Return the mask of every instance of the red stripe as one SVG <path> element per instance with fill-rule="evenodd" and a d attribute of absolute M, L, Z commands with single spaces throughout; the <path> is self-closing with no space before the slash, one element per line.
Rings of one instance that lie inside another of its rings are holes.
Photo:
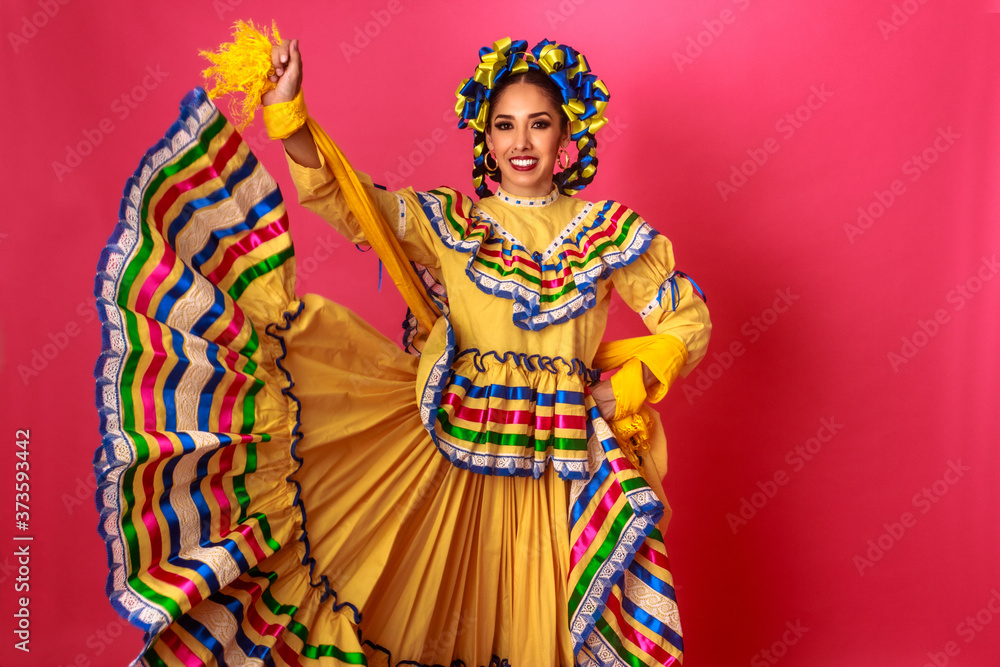
<path fill-rule="evenodd" d="M 242 140 L 238 132 L 233 132 L 219 151 L 212 164 L 195 173 L 187 179 L 173 183 L 164 193 L 155 206 L 153 220 L 156 224 L 159 231 L 163 232 L 163 219 L 167 212 L 181 195 L 215 178 L 220 177 L 225 166 L 237 152 Z"/>
<path fill-rule="evenodd" d="M 669 572 L 669 561 L 666 553 L 654 549 L 651 544 L 659 545 L 663 544 L 658 541 L 648 537 L 637 552 L 651 562 Z"/>
<path fill-rule="evenodd" d="M 462 405 L 462 397 L 454 393 L 448 393 L 442 398 L 441 405 L 449 405 L 457 408 L 451 412 L 456 417 L 466 421 L 481 424 L 531 424 L 534 417 L 534 429 L 539 430 L 551 430 L 554 422 L 556 428 L 572 429 L 583 431 L 586 426 L 586 417 L 579 415 L 557 415 L 553 416 L 535 415 L 530 411 L 524 410 L 506 410 L 499 408 L 476 409 Z"/>
<path fill-rule="evenodd" d="M 281 235 L 287 231 L 288 227 L 287 214 L 284 214 L 266 227 L 248 232 L 238 242 L 227 247 L 221 262 L 211 273 L 206 276 L 212 283 L 217 285 L 221 284 L 222 279 L 231 269 L 236 260 L 262 244 Z"/>
<path fill-rule="evenodd" d="M 182 194 L 212 179 L 220 176 L 223 169 L 230 159 L 237 151 L 242 141 L 238 133 L 234 132 L 219 151 L 214 162 L 186 180 L 175 183 L 168 188 L 156 204 L 153 211 L 153 222 L 156 229 L 162 233 L 164 216 Z M 143 283 L 136 300 L 136 310 L 145 311 L 152 294 L 170 272 L 176 256 L 172 248 L 167 247 L 160 261 Z"/>
<path fill-rule="evenodd" d="M 276 624 L 268 624 L 260 614 L 257 607 L 263 592 L 263 588 L 255 582 L 249 582 L 238 578 L 229 585 L 250 594 L 252 601 L 251 605 L 244 605 L 244 618 L 258 634 L 264 637 L 272 636 L 275 640 L 274 649 L 289 665 L 296 666 L 300 665 L 299 655 L 284 642 L 280 634 L 287 626 Z"/>
<path fill-rule="evenodd" d="M 190 667 L 204 666 L 204 662 L 186 646 L 177 634 L 168 626 L 160 636 L 160 640 L 182 661 Z"/>
<path fill-rule="evenodd" d="M 604 493 L 597 507 L 571 551 L 571 569 L 576 567 L 577 563 L 582 559 L 590 545 L 598 535 L 600 527 L 622 494 L 621 488 L 613 477 L 609 477 L 610 487 Z"/>
<path fill-rule="evenodd" d="M 589 254 L 589 250 L 593 244 L 592 241 L 609 237 L 616 233 L 618 229 L 618 221 L 626 209 L 624 206 L 618 206 L 611 217 L 609 218 L 606 226 L 602 226 L 600 230 L 585 234 L 579 245 L 584 249 L 583 253 L 575 248 L 567 248 L 566 255 L 573 255 L 579 258 L 584 258 Z"/>
<path fill-rule="evenodd" d="M 515 263 L 522 264 L 537 274 L 541 273 L 540 266 L 532 260 L 523 256 L 518 252 L 508 256 L 500 251 L 496 251 L 483 246 L 477 254 L 495 258 L 509 268 Z"/>
<path fill-rule="evenodd" d="M 232 469 L 232 461 L 235 447 L 232 445 L 224 447 L 219 458 L 219 471 L 210 476 L 210 488 L 220 510 L 219 515 L 219 529 L 220 535 L 227 535 L 230 531 L 230 504 L 229 499 L 224 490 L 222 483 L 224 475 Z"/>
<path fill-rule="evenodd" d="M 235 302 L 232 302 L 233 306 L 233 315 L 228 325 L 214 340 L 219 346 L 227 347 L 232 343 L 242 330 L 245 319 L 244 313 Z"/>
<path fill-rule="evenodd" d="M 638 629 L 625 620 L 620 601 L 613 590 L 607 599 L 606 610 L 612 613 L 618 623 L 619 633 L 636 645 L 650 656 L 657 660 L 659 665 L 670 665 L 676 658 L 653 640 L 647 637 Z"/>

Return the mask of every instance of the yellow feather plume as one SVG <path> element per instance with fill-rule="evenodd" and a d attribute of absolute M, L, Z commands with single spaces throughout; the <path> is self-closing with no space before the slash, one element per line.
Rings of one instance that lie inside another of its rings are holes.
<path fill-rule="evenodd" d="M 266 35 L 266 28 L 256 26 L 251 22 L 237 20 L 233 30 L 233 41 L 222 44 L 216 52 L 203 51 L 199 53 L 213 64 L 202 72 L 207 85 L 211 87 L 208 94 L 214 99 L 233 92 L 243 93 L 243 100 L 230 99 L 229 108 L 232 120 L 240 132 L 253 121 L 256 110 L 261 105 L 261 96 L 275 88 L 276 84 L 268 80 L 275 72 L 271 62 L 272 46 L 281 44 L 281 38 L 275 23 L 271 27 L 271 35 Z"/>

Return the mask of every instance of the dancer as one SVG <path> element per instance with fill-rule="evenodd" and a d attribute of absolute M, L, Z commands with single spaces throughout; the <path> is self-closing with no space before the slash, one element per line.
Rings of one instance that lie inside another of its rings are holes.
<path fill-rule="evenodd" d="M 201 89 L 184 98 L 180 119 L 148 154 L 127 186 L 119 225 L 99 264 L 97 292 L 106 346 L 96 369 L 104 444 L 98 451 L 100 527 L 109 547 L 109 597 L 120 612 L 148 632 L 142 660 L 147 664 L 404 665 L 668 665 L 682 658 L 681 630 L 662 533 L 669 512 L 660 484 L 667 460 L 659 420 L 643 402 L 658 400 L 705 355 L 710 326 L 700 289 L 674 266 L 670 244 L 635 212 L 614 201 L 587 202 L 575 196 L 596 173 L 596 140 L 608 94 L 580 54 L 561 44 L 503 40 L 481 51 L 477 72 L 459 88 L 460 126 L 474 129 L 474 177 L 478 202 L 452 189 L 386 192 L 361 173 L 343 172 L 338 152 L 304 108 L 299 44 L 287 41 L 273 49 L 274 88 L 262 96 L 269 133 L 283 139 L 300 200 L 356 243 L 386 244 L 371 237 L 371 214 L 388 222 L 388 249 L 415 263 L 427 297 L 407 318 L 407 354 L 346 308 L 318 296 L 294 294 L 294 258 L 281 194 L 239 136 Z M 601 345 L 612 287 L 644 319 L 652 336 Z M 615 380 L 601 381 L 601 369 L 618 368 Z"/>

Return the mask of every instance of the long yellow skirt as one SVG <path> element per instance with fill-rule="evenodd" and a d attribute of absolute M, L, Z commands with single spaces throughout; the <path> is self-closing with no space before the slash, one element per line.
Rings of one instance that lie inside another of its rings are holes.
<path fill-rule="evenodd" d="M 290 351 L 283 363 L 295 381 L 294 395 L 301 403 L 301 437 L 295 449 L 303 464 L 292 478 L 301 484 L 301 500 L 306 512 L 305 532 L 316 573 L 327 577 L 339 600 L 362 610 L 359 625 L 370 665 L 386 664 L 381 655 L 428 664 L 450 664 L 457 658 L 469 665 L 486 665 L 496 656 L 515 665 L 573 665 L 565 588 L 569 570 L 568 485 L 550 468 L 542 479 L 482 475 L 457 468 L 439 453 L 420 421 L 415 402 L 416 360 L 345 308 L 315 297 L 305 296 L 303 312 L 282 335 Z"/>

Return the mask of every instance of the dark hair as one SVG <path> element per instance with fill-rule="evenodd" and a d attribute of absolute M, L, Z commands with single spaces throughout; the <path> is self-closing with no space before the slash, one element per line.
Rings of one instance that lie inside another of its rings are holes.
<path fill-rule="evenodd" d="M 545 97 L 549 99 L 554 108 L 558 111 L 563 129 L 568 131 L 569 119 L 562 108 L 563 102 L 562 92 L 558 86 L 550 77 L 540 70 L 532 68 L 525 71 L 510 75 L 501 79 L 490 94 L 490 112 L 487 127 L 492 125 L 493 112 L 506 89 L 515 83 L 528 83 L 540 88 Z"/>
<path fill-rule="evenodd" d="M 569 119 L 562 107 L 564 102 L 561 89 L 548 75 L 533 66 L 528 70 L 509 75 L 501 79 L 490 93 L 490 108 L 487 129 L 492 126 L 493 110 L 507 88 L 515 83 L 528 83 L 538 87 L 559 113 L 562 129 L 568 133 L 569 129 Z M 482 198 L 493 195 L 486 182 L 486 176 L 499 184 L 501 178 L 499 170 L 487 170 L 485 156 L 488 151 L 485 142 L 485 132 L 475 131 L 474 136 L 474 153 L 479 155 L 474 161 L 473 179 L 478 197 Z M 554 183 L 566 194 L 571 194 L 592 180 L 593 173 L 586 179 L 576 175 L 574 186 L 569 192 L 562 186 L 579 168 L 580 160 L 554 177 Z M 578 144 L 581 157 L 596 150 L 596 141 L 592 135 L 586 134 Z M 594 154 L 591 162 L 596 168 L 597 160 Z"/>

